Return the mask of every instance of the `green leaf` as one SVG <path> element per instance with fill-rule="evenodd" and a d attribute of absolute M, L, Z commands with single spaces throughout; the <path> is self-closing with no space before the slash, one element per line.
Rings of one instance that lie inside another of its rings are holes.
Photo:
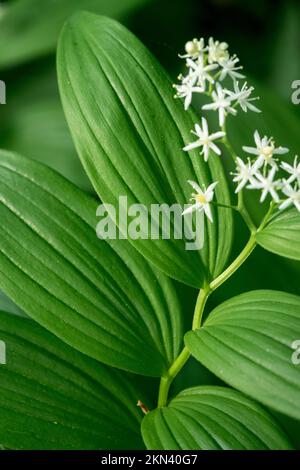
<path fill-rule="evenodd" d="M 144 448 L 140 436 L 140 413 L 136 405 L 137 399 L 146 400 L 144 394 L 139 391 L 135 381 L 130 375 L 107 367 L 70 348 L 54 336 L 30 320 L 0 312 L 0 340 L 6 343 L 6 365 L 0 365 L 1 392 L 0 397 L 0 441 L 5 448 L 16 449 L 74 449 L 131 449 Z"/>
<path fill-rule="evenodd" d="M 24 312 L 22 312 L 21 308 L 20 310 L 14 302 L 1 291 L 0 292 L 0 311 L 3 311 L 11 313 L 16 315 L 25 316 Z"/>
<path fill-rule="evenodd" d="M 52 62 L 50 67 L 39 64 L 30 68 L 30 77 L 23 80 L 18 77 L 9 80 L 9 90 L 10 96 L 6 105 L 1 107 L 0 122 L 0 139 L 2 147 L 40 161 L 55 169 L 75 184 L 83 189 L 92 191 L 92 187 L 78 158 L 63 112 L 57 88 L 56 72 Z"/>
<path fill-rule="evenodd" d="M 191 189 L 186 180 L 193 180 L 207 185 L 213 180 L 219 181 L 216 191 L 216 201 L 229 205 L 230 199 L 222 163 L 217 155 L 211 155 L 207 165 L 196 149 L 187 155 L 182 149 L 191 139 L 191 130 L 199 119 L 192 111 L 184 112 L 183 103 L 174 99 L 171 82 L 162 68 L 143 45 L 125 28 L 113 20 L 86 13 L 79 13 L 65 24 L 58 48 L 58 72 L 61 95 L 67 119 L 79 154 L 86 171 L 102 201 L 118 208 L 119 196 L 128 196 L 128 206 L 135 203 L 144 204 L 149 210 L 151 204 L 187 204 L 190 198 Z M 232 237 L 232 215 L 230 210 L 213 207 L 214 224 L 206 224 L 204 247 L 199 251 L 186 251 L 185 240 L 143 240 L 129 240 L 145 257 L 170 276 L 180 281 L 196 287 L 202 286 L 206 278 L 211 279 L 222 271 L 230 252 Z"/>
<path fill-rule="evenodd" d="M 296 340 L 300 340 L 300 297 L 282 292 L 267 290 L 249 292 L 235 297 L 225 302 L 219 306 L 211 313 L 201 329 L 187 333 L 185 338 L 187 347 L 196 358 L 210 370 L 227 383 L 276 410 L 296 418 L 300 419 L 300 367 L 295 365 L 292 360 L 294 350 L 292 345 Z"/>
<path fill-rule="evenodd" d="M 148 449 L 155 450 L 262 450 L 268 449 L 275 450 L 292 448 L 287 438 L 274 419 L 258 405 L 240 393 L 226 388 L 213 386 L 202 386 L 185 390 L 170 402 L 169 406 L 157 409 L 147 414 L 142 423 L 142 433 L 144 441 Z"/>
<path fill-rule="evenodd" d="M 0 67 L 5 68 L 19 64 L 40 56 L 50 53 L 55 50 L 57 39 L 62 26 L 65 20 L 72 14 L 79 9 L 85 8 L 94 12 L 120 17 L 141 5 L 147 2 L 147 0 L 106 0 L 58 0 L 42 0 L 15 0 L 9 5 L 1 6 L 0 31 L 0 47 L 2 52 L 0 58 Z"/>
<path fill-rule="evenodd" d="M 31 317 L 76 349 L 107 364 L 137 373 L 152 376 L 160 376 L 178 355 L 182 339 L 181 316 L 175 290 L 170 281 L 163 274 L 152 269 L 149 265 L 131 246 L 126 240 L 108 242 L 97 239 L 95 231 L 97 202 L 52 170 L 38 163 L 13 154 L 2 151 L 0 155 L 0 288 Z"/>
<path fill-rule="evenodd" d="M 264 229 L 256 235 L 257 242 L 265 249 L 278 255 L 297 260 L 300 260 L 300 213 L 295 209 L 287 210 L 274 216 Z"/>

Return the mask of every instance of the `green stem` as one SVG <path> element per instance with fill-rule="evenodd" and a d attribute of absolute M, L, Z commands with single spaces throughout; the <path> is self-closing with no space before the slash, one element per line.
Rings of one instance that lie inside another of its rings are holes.
<path fill-rule="evenodd" d="M 256 246 L 257 242 L 254 233 L 252 233 L 247 243 L 241 252 L 233 262 L 229 265 L 227 269 L 214 280 L 211 282 L 210 286 L 211 290 L 215 290 L 229 278 L 244 262 L 252 252 Z"/>
<path fill-rule="evenodd" d="M 262 221 L 258 229 L 257 228 L 257 232 L 259 232 L 263 230 L 267 224 L 272 214 L 273 210 L 275 206 L 275 205 L 274 201 L 271 201 L 269 209 Z"/>
<path fill-rule="evenodd" d="M 207 300 L 210 294 L 211 290 L 209 286 L 205 286 L 207 287 L 200 289 L 197 299 L 195 308 L 194 312 L 192 328 L 194 330 L 200 328 L 202 321 L 204 310 L 206 303 Z"/>
<path fill-rule="evenodd" d="M 264 228 L 271 216 L 274 206 L 271 202 L 270 207 L 259 228 L 257 229 L 244 205 L 242 190 L 238 195 L 238 202 L 237 206 L 230 206 L 219 204 L 218 205 L 236 210 L 240 213 L 252 233 L 246 245 L 234 261 L 229 265 L 226 270 L 210 283 L 200 290 L 198 296 L 194 312 L 192 327 L 193 331 L 201 327 L 206 302 L 211 292 L 218 288 L 222 284 L 242 265 L 257 245 L 256 238 L 256 234 Z M 167 372 L 161 379 L 159 388 L 158 403 L 158 407 L 162 407 L 167 406 L 169 389 L 174 379 L 184 366 L 190 357 L 190 353 L 186 346 L 184 347 Z M 229 151 L 234 161 L 236 157 L 232 147 L 226 136 L 223 140 L 223 142 Z M 226 132 L 225 124 L 222 129 Z"/>
<path fill-rule="evenodd" d="M 158 407 L 164 407 L 167 403 L 169 390 L 171 384 L 177 375 L 190 357 L 190 353 L 188 349 L 184 347 L 180 354 L 173 363 L 165 375 L 161 378 L 159 390 L 158 401 Z M 195 308 L 193 320 L 193 329 L 196 329 L 200 327 L 206 301 L 210 293 L 210 289 L 207 285 L 206 287 L 200 290 L 198 296 Z"/>
<path fill-rule="evenodd" d="M 171 366 L 165 375 L 161 377 L 159 389 L 158 400 L 158 407 L 162 407 L 167 404 L 168 396 L 169 389 L 172 382 L 176 376 L 183 367 L 190 357 L 190 353 L 186 346 L 184 347 L 180 354 Z"/>

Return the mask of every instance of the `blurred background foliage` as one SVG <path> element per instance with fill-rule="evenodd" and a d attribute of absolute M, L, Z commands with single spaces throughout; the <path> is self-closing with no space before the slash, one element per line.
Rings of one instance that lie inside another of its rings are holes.
<path fill-rule="evenodd" d="M 242 114 L 236 119 L 230 119 L 229 132 L 235 149 L 238 155 L 243 145 L 250 145 L 255 128 L 275 137 L 281 145 L 289 147 L 292 151 L 290 156 L 300 152 L 300 106 L 291 104 L 292 82 L 300 78 L 300 0 L 251 0 L 160 0 L 9 0 L 0 2 L 0 79 L 5 81 L 7 86 L 7 104 L 0 107 L 0 146 L 38 160 L 56 169 L 83 189 L 92 192 L 92 188 L 79 162 L 64 118 L 57 88 L 55 64 L 55 52 L 58 35 L 65 19 L 79 8 L 113 17 L 121 21 L 135 33 L 161 61 L 175 81 L 182 65 L 176 55 L 183 50 L 185 42 L 193 37 L 210 36 L 229 43 L 231 52 L 239 56 L 250 82 L 254 84 L 261 99 L 262 114 Z M 214 294 L 209 303 L 208 310 L 225 299 L 247 290 L 269 288 L 299 294 L 300 267 L 299 263 L 275 256 L 258 248 L 241 269 Z M 174 393 L 184 387 L 204 383 L 219 383 L 218 379 L 194 361 L 190 361 L 175 382 L 173 389 Z M 178 286 L 186 319 L 186 328 L 189 328 L 196 292 L 183 286 Z M 278 416 L 296 445 L 300 448 L 300 424 L 285 417 Z M 233 256 L 240 250 L 247 236 L 247 231 L 241 222 L 236 220 L 236 240 L 233 250 Z M 255 219 L 261 218 L 262 210 L 253 196 L 246 201 Z M 0 308 L 18 314 L 19 310 L 4 296 L 0 295 Z"/>

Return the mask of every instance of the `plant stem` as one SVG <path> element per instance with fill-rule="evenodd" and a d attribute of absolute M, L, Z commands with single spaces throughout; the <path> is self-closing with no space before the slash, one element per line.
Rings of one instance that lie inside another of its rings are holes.
<path fill-rule="evenodd" d="M 205 305 L 211 291 L 210 286 L 205 286 L 204 288 L 200 289 L 197 299 L 195 308 L 194 312 L 192 328 L 194 330 L 200 328 L 202 321 Z"/>
<path fill-rule="evenodd" d="M 190 356 L 190 352 L 188 351 L 187 347 L 184 347 L 179 355 L 173 363 L 165 375 L 161 378 L 159 390 L 158 401 L 158 407 L 164 407 L 167 403 L 170 386 L 174 379 L 186 363 Z M 210 293 L 210 289 L 209 286 L 204 287 L 206 288 L 200 289 L 197 300 L 194 312 L 193 321 L 193 329 L 196 329 L 200 327 L 206 301 Z"/>
<path fill-rule="evenodd" d="M 269 209 L 262 221 L 258 229 L 257 228 L 257 233 L 263 230 L 264 226 L 265 227 L 269 220 L 272 214 L 273 210 L 275 206 L 275 205 L 274 201 L 271 201 Z"/>
<path fill-rule="evenodd" d="M 230 264 L 226 270 L 215 279 L 211 282 L 210 286 L 211 290 L 215 290 L 233 274 L 244 262 L 253 251 L 257 244 L 256 240 L 255 233 L 252 233 L 247 243 L 241 252 L 234 261 Z"/>
<path fill-rule="evenodd" d="M 271 202 L 269 210 L 258 228 L 254 224 L 244 204 L 242 190 L 238 194 L 238 202 L 237 206 L 230 206 L 223 204 L 216 204 L 221 206 L 236 210 L 240 213 L 249 229 L 250 229 L 251 235 L 247 243 L 243 249 L 233 262 L 216 278 L 208 285 L 205 285 L 199 292 L 194 312 L 193 318 L 192 329 L 195 330 L 201 327 L 206 302 L 211 292 L 218 288 L 222 284 L 242 265 L 257 245 L 256 234 L 264 228 L 271 216 L 274 206 Z M 168 399 L 168 395 L 171 384 L 177 375 L 189 359 L 190 353 L 186 346 L 185 346 L 179 355 L 175 360 L 165 375 L 161 379 L 159 388 L 158 403 L 158 407 L 163 407 L 167 405 Z M 226 135 L 222 140 L 235 162 L 236 157 L 235 153 Z M 225 123 L 222 130 L 226 133 Z"/>
<path fill-rule="evenodd" d="M 159 389 L 158 400 L 158 407 L 162 407 L 166 405 L 168 398 L 168 394 L 171 383 L 190 357 L 190 353 L 186 346 L 185 346 L 177 358 L 171 366 L 165 375 L 161 377 Z"/>

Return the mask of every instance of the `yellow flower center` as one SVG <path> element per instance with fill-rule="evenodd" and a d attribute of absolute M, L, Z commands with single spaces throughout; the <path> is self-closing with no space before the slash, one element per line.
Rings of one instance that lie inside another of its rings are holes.
<path fill-rule="evenodd" d="M 202 204 L 206 203 L 207 202 L 206 199 L 205 195 L 203 195 L 199 194 L 195 196 L 196 201 Z"/>
<path fill-rule="evenodd" d="M 268 159 L 272 157 L 274 148 L 273 146 L 267 146 L 262 149 L 262 152 L 266 159 Z"/>
<path fill-rule="evenodd" d="M 190 41 L 185 44 L 185 49 L 187 53 L 188 54 L 193 55 L 197 55 L 199 52 L 199 47 L 197 41 Z"/>

